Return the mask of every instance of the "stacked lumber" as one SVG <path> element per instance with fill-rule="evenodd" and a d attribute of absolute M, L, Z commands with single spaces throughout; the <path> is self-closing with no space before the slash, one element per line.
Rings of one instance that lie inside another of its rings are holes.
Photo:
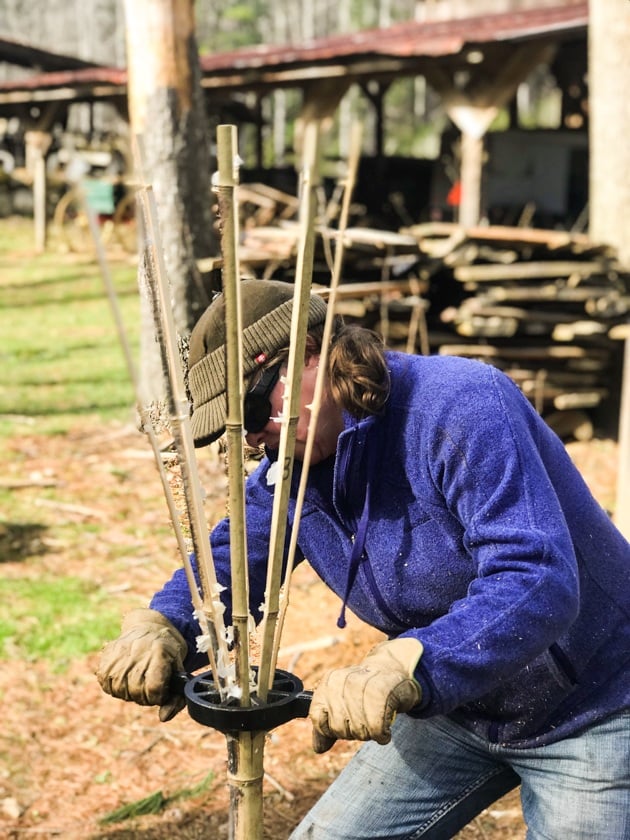
<path fill-rule="evenodd" d="M 368 228 L 348 228 L 343 236 L 345 275 L 360 283 L 377 280 L 389 281 L 392 275 L 404 273 L 405 267 L 417 265 L 419 255 L 417 243 L 413 236 L 395 232 Z M 297 222 L 287 219 L 279 219 L 274 224 L 249 226 L 244 229 L 239 249 L 239 261 L 246 271 L 258 270 L 266 279 L 275 276 L 289 281 L 293 279 L 293 271 L 298 248 L 299 226 Z M 325 224 L 317 224 L 315 228 L 314 257 L 314 280 L 324 286 L 330 277 L 339 234 L 337 229 Z"/>
<path fill-rule="evenodd" d="M 477 358 L 497 366 L 513 378 L 536 407 L 560 434 L 584 439 L 593 434 L 589 413 L 617 394 L 619 370 L 620 342 L 614 338 L 630 318 L 630 273 L 621 270 L 610 247 L 594 243 L 585 236 L 556 231 L 492 227 L 467 229 L 427 226 L 409 229 L 417 236 L 419 247 L 431 260 L 440 259 L 462 290 L 458 305 L 446 305 L 439 313 L 440 324 L 447 329 L 429 334 L 432 352 Z"/>
<path fill-rule="evenodd" d="M 593 416 L 612 401 L 618 401 L 623 353 L 622 340 L 628 337 L 630 318 L 630 273 L 621 269 L 612 250 L 581 233 L 502 226 L 461 227 L 457 224 L 437 222 L 417 225 L 393 231 L 357 226 L 344 231 L 344 276 L 337 293 L 337 310 L 347 321 L 360 323 L 380 332 L 390 347 L 408 352 L 449 354 L 479 359 L 500 368 L 514 380 L 548 422 L 563 438 L 589 439 L 593 433 Z M 297 207 L 282 194 L 268 193 L 254 185 L 262 199 L 247 193 L 246 198 L 262 205 L 256 223 L 244 226 L 239 259 L 245 274 L 293 281 L 298 243 Z M 339 234 L 325 216 L 315 227 L 314 284 L 325 296 Z"/>

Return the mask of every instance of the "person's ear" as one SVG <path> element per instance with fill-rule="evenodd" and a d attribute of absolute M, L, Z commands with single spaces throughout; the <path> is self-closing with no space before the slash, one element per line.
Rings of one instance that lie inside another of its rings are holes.
<path fill-rule="evenodd" d="M 308 365 L 310 359 L 315 356 L 319 357 L 320 353 L 315 341 L 311 336 L 307 334 L 306 338 L 305 349 L 305 364 Z"/>

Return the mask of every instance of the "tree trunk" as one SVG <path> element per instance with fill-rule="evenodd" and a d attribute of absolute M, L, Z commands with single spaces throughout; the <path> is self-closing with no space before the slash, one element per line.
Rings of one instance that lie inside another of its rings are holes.
<path fill-rule="evenodd" d="M 630 77 L 630 3 L 617 0 L 591 0 L 589 7 L 589 70 L 590 162 L 590 234 L 596 240 L 609 243 L 618 249 L 620 261 L 630 267 L 630 238 L 628 234 L 630 211 L 630 99 L 628 92 Z"/>
<path fill-rule="evenodd" d="M 159 216 L 161 244 L 166 270 L 171 286 L 175 325 L 179 336 L 187 336 L 209 301 L 209 293 L 196 266 L 196 260 L 216 254 L 218 249 L 211 211 L 210 160 L 207 123 L 200 84 L 200 69 L 195 35 L 193 0 L 125 0 L 127 35 L 129 116 L 132 135 L 139 138 L 145 179 L 153 187 Z M 153 321 L 149 307 L 142 301 L 141 378 L 148 400 L 161 401 L 163 384 L 159 356 L 155 348 Z"/>

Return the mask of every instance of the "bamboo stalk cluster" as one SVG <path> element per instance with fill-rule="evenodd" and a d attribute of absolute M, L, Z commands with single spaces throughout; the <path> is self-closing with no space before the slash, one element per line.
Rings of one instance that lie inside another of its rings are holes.
<path fill-rule="evenodd" d="M 360 152 L 360 132 L 355 127 L 333 264 L 322 351 L 311 414 L 286 570 L 282 578 L 287 527 L 287 513 L 293 468 L 312 279 L 319 164 L 320 123 L 315 121 L 305 125 L 300 195 L 299 238 L 294 295 L 282 413 L 280 419 L 279 468 L 274 493 L 263 616 L 258 632 L 249 611 L 249 586 L 245 508 L 242 325 L 238 255 L 238 157 L 236 127 L 227 124 L 217 127 L 218 170 L 212 181 L 219 208 L 226 320 L 227 412 L 226 423 L 230 509 L 230 549 L 232 625 L 226 628 L 219 582 L 216 577 L 190 423 L 190 415 L 159 232 L 154 192 L 144 179 L 138 140 L 134 149 L 141 187 L 136 191 L 144 233 L 142 276 L 153 316 L 168 396 L 170 423 L 178 459 L 192 547 L 197 560 L 199 584 L 194 571 L 150 414 L 145 407 L 96 223 L 86 204 L 92 234 L 136 397 L 143 428 L 151 442 L 190 591 L 195 616 L 200 626 L 197 649 L 206 653 L 221 702 L 248 708 L 265 703 L 273 683 L 283 624 L 289 602 L 289 586 L 297 545 L 297 536 L 324 382 L 327 352 L 333 324 L 335 296 L 343 261 L 343 240 Z M 227 733 L 231 836 L 237 840 L 262 839 L 262 782 L 264 774 L 264 731 Z M 254 631 L 259 633 L 260 645 L 257 668 L 251 666 L 250 653 Z"/>

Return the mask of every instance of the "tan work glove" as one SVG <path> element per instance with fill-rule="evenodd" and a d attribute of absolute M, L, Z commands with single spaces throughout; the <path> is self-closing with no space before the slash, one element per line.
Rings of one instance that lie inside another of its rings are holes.
<path fill-rule="evenodd" d="M 423 652 L 423 645 L 416 639 L 406 637 L 384 642 L 373 648 L 359 665 L 333 670 L 326 675 L 314 692 L 310 707 L 310 718 L 313 725 L 313 748 L 316 753 L 322 753 L 331 748 L 336 739 L 373 740 L 380 744 L 387 744 L 391 739 L 391 726 L 397 713 L 408 711 L 421 701 L 421 688 L 412 675 Z"/>
<path fill-rule="evenodd" d="M 160 705 L 159 717 L 162 722 L 170 721 L 186 704 L 184 697 L 174 693 L 171 686 L 173 676 L 184 671 L 183 662 L 187 652 L 187 644 L 177 629 L 160 612 L 150 609 L 135 609 L 123 619 L 120 637 L 104 646 L 96 675 L 103 690 L 114 697 L 144 705 Z"/>

